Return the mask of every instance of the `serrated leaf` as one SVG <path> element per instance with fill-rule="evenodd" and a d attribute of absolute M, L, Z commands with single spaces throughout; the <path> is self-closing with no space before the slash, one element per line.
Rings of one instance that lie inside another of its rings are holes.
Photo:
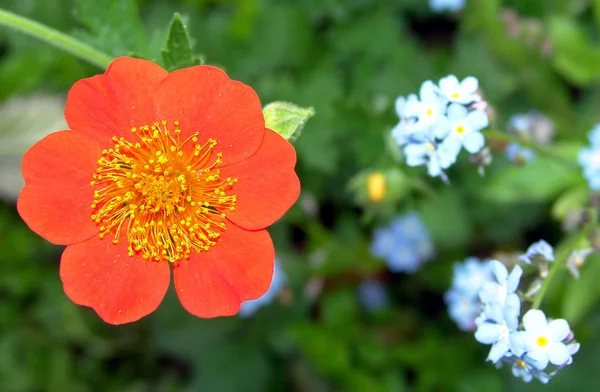
<path fill-rule="evenodd" d="M 278 133 L 289 141 L 295 140 L 300 134 L 307 121 L 315 115 L 313 107 L 303 108 L 288 102 L 277 101 L 269 104 L 264 107 L 263 112 L 265 119 L 265 123 L 266 127 L 271 129 Z"/>
<path fill-rule="evenodd" d="M 185 26 L 179 14 L 175 13 L 169 27 L 169 32 L 165 48 L 161 51 L 164 67 L 169 71 L 185 68 L 201 64 L 201 59 L 194 55 L 189 35 Z"/>
<path fill-rule="evenodd" d="M 148 43 L 145 31 L 140 19 L 138 9 L 134 0 L 105 0 L 101 1 L 75 0 L 75 15 L 89 31 L 78 31 L 74 34 L 94 47 L 116 57 L 136 53 L 139 57 L 150 58 L 154 57 L 148 51 Z"/>

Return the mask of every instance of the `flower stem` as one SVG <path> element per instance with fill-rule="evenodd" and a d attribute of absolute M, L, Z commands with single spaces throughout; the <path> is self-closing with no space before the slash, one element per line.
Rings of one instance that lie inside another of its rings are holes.
<path fill-rule="evenodd" d="M 4 10 L 0 8 L 0 24 L 42 40 L 77 57 L 101 68 L 106 68 L 112 60 L 111 57 L 68 35 L 29 19 Z"/>
<path fill-rule="evenodd" d="M 486 130 L 483 135 L 492 139 L 513 143 L 517 143 L 528 148 L 528 149 L 532 150 L 540 155 L 544 155 L 555 160 L 555 161 L 559 162 L 570 169 L 580 172 L 580 167 L 574 162 L 566 158 L 535 143 L 521 139 L 508 133 L 496 130 Z"/>
<path fill-rule="evenodd" d="M 551 281 L 559 269 L 565 265 L 571 253 L 582 239 L 586 238 L 595 227 L 596 225 L 596 217 L 594 216 L 588 224 L 577 233 L 571 237 L 558 254 L 549 272 L 532 304 L 532 309 L 538 309 L 541 303 Z"/>

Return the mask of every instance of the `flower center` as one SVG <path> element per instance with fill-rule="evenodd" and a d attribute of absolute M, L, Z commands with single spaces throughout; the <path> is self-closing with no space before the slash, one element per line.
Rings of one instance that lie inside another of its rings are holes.
<path fill-rule="evenodd" d="M 544 336 L 539 336 L 536 341 L 537 345 L 541 347 L 545 347 L 547 345 L 548 341 L 546 337 Z"/>
<path fill-rule="evenodd" d="M 427 117 L 432 117 L 434 114 L 434 110 L 430 107 L 426 109 L 425 113 Z"/>
<path fill-rule="evenodd" d="M 452 100 L 453 99 L 457 99 L 460 98 L 460 93 L 458 92 L 453 92 L 451 95 Z"/>
<path fill-rule="evenodd" d="M 435 152 L 436 149 L 434 144 L 429 142 L 427 143 L 426 144 L 426 149 L 431 153 Z"/>
<path fill-rule="evenodd" d="M 463 135 L 466 131 L 466 127 L 464 125 L 460 124 L 455 127 L 455 132 L 459 135 Z"/>
<path fill-rule="evenodd" d="M 198 132 L 184 140 L 180 140 L 179 121 L 174 121 L 175 129 L 170 131 L 165 120 L 161 123 L 131 129 L 134 141 L 113 137 L 114 147 L 103 151 L 91 184 L 94 189 L 91 219 L 100 226 L 100 239 L 112 234 L 114 243 L 118 243 L 122 229 L 126 232 L 129 255 L 140 254 L 146 259 L 158 261 L 163 260 L 174 262 L 187 258 L 192 251 L 206 251 L 210 249 L 225 229 L 225 210 L 235 210 L 236 196 L 230 193 L 236 178 L 221 179 L 218 167 L 222 162 L 222 153 L 213 151 L 218 142 L 210 138 L 203 144 L 198 143 Z"/>
<path fill-rule="evenodd" d="M 528 367 L 526 363 L 522 360 L 521 359 L 517 359 L 515 362 L 516 365 L 522 368 L 526 369 Z"/>

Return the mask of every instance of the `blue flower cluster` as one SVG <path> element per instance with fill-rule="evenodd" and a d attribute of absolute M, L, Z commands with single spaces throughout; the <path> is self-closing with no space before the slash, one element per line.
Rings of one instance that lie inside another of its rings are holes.
<path fill-rule="evenodd" d="M 579 164 L 583 167 L 583 174 L 592 190 L 600 190 L 600 124 L 597 124 L 588 135 L 588 138 L 590 142 L 590 146 L 582 149 L 579 154 L 578 159 Z"/>
<path fill-rule="evenodd" d="M 462 263 L 456 264 L 452 287 L 446 296 L 451 318 L 464 330 L 475 331 L 476 340 L 491 347 L 487 360 L 497 365 L 507 364 L 511 366 L 513 375 L 528 382 L 535 378 L 546 384 L 560 369 L 572 363 L 572 357 L 579 349 L 579 344 L 575 340 L 568 323 L 565 319 L 548 320 L 542 310 L 532 309 L 524 314 L 520 324 L 521 300 L 517 291 L 524 270 L 516 264 L 510 273 L 504 264 L 496 260 L 481 261 L 471 258 Z M 519 259 L 527 263 L 550 262 L 554 260 L 553 248 L 544 241 L 539 241 L 531 246 Z"/>
<path fill-rule="evenodd" d="M 400 119 L 399 123 L 393 128 L 392 135 L 395 140 L 403 149 L 407 165 L 412 166 L 427 165 L 429 176 L 446 178 L 443 171 L 454 164 L 460 151 L 463 147 L 470 153 L 477 153 L 484 147 L 485 139 L 481 131 L 488 126 L 489 122 L 488 116 L 485 110 L 485 104 L 477 93 L 478 83 L 476 77 L 467 77 L 461 83 L 453 74 L 441 79 L 437 85 L 430 81 L 426 81 L 421 85 L 419 96 L 412 94 L 407 97 L 398 97 L 396 101 L 396 112 Z"/>
<path fill-rule="evenodd" d="M 423 263 L 434 257 L 435 253 L 432 240 L 426 228 L 419 217 L 417 213 L 410 213 L 405 215 L 397 217 L 386 226 L 378 228 L 374 231 L 374 236 L 371 245 L 371 254 L 376 257 L 379 257 L 385 260 L 389 269 L 393 272 L 415 273 Z"/>
<path fill-rule="evenodd" d="M 271 304 L 278 294 L 280 293 L 284 286 L 286 279 L 284 272 L 280 265 L 279 261 L 276 259 L 275 261 L 273 275 L 270 287 L 264 295 L 254 300 L 244 301 L 238 314 L 241 317 L 250 317 L 261 307 Z"/>
<path fill-rule="evenodd" d="M 463 9 L 465 5 L 465 0 L 430 0 L 429 2 L 431 9 L 435 12 L 439 12 L 448 11 L 455 12 L 459 11 Z"/>

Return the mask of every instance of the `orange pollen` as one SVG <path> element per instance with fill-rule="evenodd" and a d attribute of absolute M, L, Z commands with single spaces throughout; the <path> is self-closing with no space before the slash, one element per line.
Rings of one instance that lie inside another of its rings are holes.
<path fill-rule="evenodd" d="M 536 341 L 537 345 L 541 347 L 545 347 L 546 346 L 548 342 L 546 337 L 542 336 L 539 336 Z"/>
<path fill-rule="evenodd" d="M 154 125 L 131 129 L 134 141 L 113 137 L 114 147 L 103 151 L 98 163 L 98 167 L 90 184 L 94 189 L 91 219 L 99 225 L 101 239 L 109 234 L 117 244 L 123 230 L 129 243 L 128 250 L 129 257 L 139 253 L 147 260 L 176 262 L 189 257 L 192 251 L 208 251 L 226 228 L 225 211 L 235 211 L 236 197 L 231 191 L 237 178 L 221 178 L 219 167 L 222 163 L 222 153 L 213 151 L 218 142 L 211 138 L 202 144 L 198 143 L 198 132 L 181 141 L 178 121 L 174 121 L 175 129 L 170 131 L 165 120 Z"/>
<path fill-rule="evenodd" d="M 521 359 L 517 359 L 515 362 L 519 367 L 523 368 L 527 368 L 527 364 L 522 360 Z"/>

